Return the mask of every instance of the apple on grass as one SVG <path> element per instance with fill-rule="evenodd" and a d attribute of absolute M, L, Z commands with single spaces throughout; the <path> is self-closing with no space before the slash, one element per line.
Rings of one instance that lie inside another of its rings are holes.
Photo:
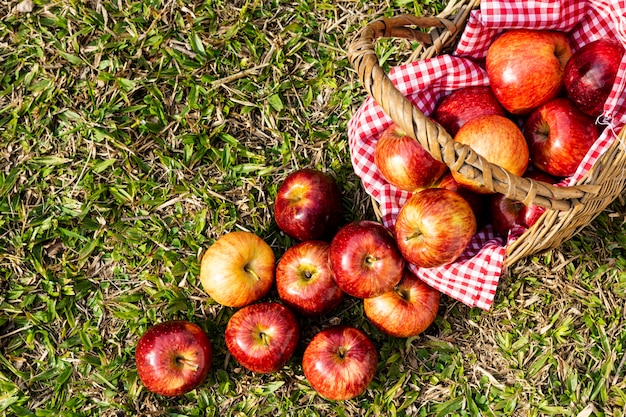
<path fill-rule="evenodd" d="M 503 33 L 489 46 L 486 57 L 486 69 L 490 84 L 495 96 L 505 109 L 514 115 L 526 115 L 536 108 L 559 95 L 564 89 L 563 79 L 565 66 L 572 54 L 572 49 L 565 33 L 546 30 L 512 29 Z"/>
<path fill-rule="evenodd" d="M 303 373 L 313 388 L 322 396 L 330 400 L 348 400 L 363 394 L 375 376 L 377 366 L 378 356 L 375 346 L 365 333 L 354 327 L 343 325 L 336 325 L 322 330 L 314 336 L 305 349 L 302 360 Z"/>
<path fill-rule="evenodd" d="M 212 345 L 206 333 L 197 325 L 183 320 L 173 320 L 154 325 L 147 330 L 140 338 L 136 346 L 135 359 L 138 375 L 143 384 L 150 391 L 165 396 L 176 396 L 184 394 L 198 387 L 205 379 L 211 367 L 212 357 Z"/>
<path fill-rule="evenodd" d="M 467 86 L 456 90 L 441 99 L 433 115 L 433 119 L 439 123 L 453 138 L 460 128 L 470 120 L 479 116 L 494 114 L 505 116 L 505 110 L 497 100 L 492 91 L 490 86 Z"/>
<path fill-rule="evenodd" d="M 418 142 L 409 136 L 397 124 L 393 123 L 384 130 L 376 142 L 374 158 L 376 166 L 387 182 L 402 190 L 413 192 L 419 189 L 429 187 L 439 179 L 448 169 L 446 165 L 432 157 L 428 151 Z"/>
<path fill-rule="evenodd" d="M 251 371 L 259 373 L 270 373 L 275 372 L 282 368 L 292 356 L 300 337 L 300 329 L 297 319 L 291 310 L 284 305 L 274 302 L 263 302 L 247 306 L 235 312 L 228 322 L 225 332 L 225 338 L 227 349 L 240 364 Z"/>
<path fill-rule="evenodd" d="M 288 248 L 278 262 L 276 269 L 276 285 L 279 297 L 286 305 L 296 312 L 305 316 L 314 317 L 328 313 L 340 304 L 345 294 L 336 283 L 334 278 L 334 274 L 330 266 L 329 255 L 330 243 L 319 240 L 309 240 L 295 245 Z"/>
<path fill-rule="evenodd" d="M 295 171 L 288 175 L 279 187 L 275 200 L 274 215 L 277 226 L 288 235 L 300 241 L 330 238 L 341 224 L 342 218 L 341 192 L 335 180 L 329 175 L 319 170 L 306 168 Z"/>
<path fill-rule="evenodd" d="M 411 196 L 407 202 L 403 205 L 396 219 L 395 228 L 397 245 L 404 258 L 410 263 L 418 267 L 429 268 L 443 266 L 456 260 L 464 251 L 477 229 L 476 219 L 469 203 L 457 193 L 446 189 L 438 188 L 434 188 L 421 191 Z"/>
<path fill-rule="evenodd" d="M 399 251 L 393 236 L 382 224 L 368 220 L 357 220 L 341 228 L 331 241 L 329 252 L 330 265 L 335 277 L 335 282 L 345 293 L 358 298 L 367 298 L 379 295 L 392 289 L 400 281 L 405 262 Z"/>
<path fill-rule="evenodd" d="M 519 127 L 513 122 L 505 117 L 497 115 L 485 115 L 472 119 L 463 126 L 454 137 L 454 141 L 467 145 L 489 162 L 499 166 L 514 175 L 521 176 L 527 168 L 529 161 L 529 149 L 523 134 Z M 487 188 L 482 183 L 475 179 L 465 177 L 459 172 L 451 171 L 455 181 L 462 186 L 475 192 L 489 194 L 494 192 Z"/>
<path fill-rule="evenodd" d="M 208 248 L 202 257 L 200 268 L 200 280 L 204 289 L 210 297 L 220 304 L 230 307 L 242 307 L 257 301 L 268 293 L 274 281 L 275 263 L 275 256 L 270 246 L 262 239 L 253 233 L 242 231 L 234 231 L 223 235 Z"/>
<path fill-rule="evenodd" d="M 595 117 L 600 115 L 613 87 L 622 58 L 625 52 L 625 48 L 617 39 L 609 38 L 600 38 L 583 46 L 572 55 L 565 67 L 564 82 L 568 98 L 574 102 L 578 109 L 590 116 Z"/>
<path fill-rule="evenodd" d="M 593 119 L 576 108 L 574 104 L 567 98 L 556 98 L 541 106 L 528 116 L 524 124 L 524 135 L 528 144 L 531 159 L 534 165 L 541 170 L 553 176 L 566 177 L 573 175 L 591 147 L 599 136 L 599 131 Z"/>
<path fill-rule="evenodd" d="M 412 272 L 407 267 L 400 282 L 395 286 L 393 290 L 376 297 L 364 299 L 364 311 L 369 320 L 382 332 L 393 337 L 406 338 L 419 335 L 433 323 L 437 315 L 440 299 L 440 293 L 422 281 Z"/>

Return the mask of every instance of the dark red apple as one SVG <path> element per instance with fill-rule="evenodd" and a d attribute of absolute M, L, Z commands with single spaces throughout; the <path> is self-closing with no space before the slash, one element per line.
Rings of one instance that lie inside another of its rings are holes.
<path fill-rule="evenodd" d="M 453 138 L 460 128 L 468 121 L 476 117 L 485 115 L 494 114 L 505 116 L 505 111 L 494 95 L 490 86 L 466 86 L 454 91 L 441 99 L 433 115 L 433 119 L 437 121 Z"/>
<path fill-rule="evenodd" d="M 529 149 L 523 134 L 517 125 L 507 118 L 499 115 L 487 115 L 475 118 L 466 123 L 458 132 L 454 139 L 457 142 L 467 145 L 488 161 L 505 169 L 514 175 L 521 176 L 527 168 L 529 160 Z M 457 183 L 475 192 L 488 194 L 494 192 L 487 188 L 476 179 L 466 178 L 458 172 L 452 171 L 453 176 Z"/>
<path fill-rule="evenodd" d="M 360 220 L 347 224 L 339 230 L 331 242 L 329 252 L 330 264 L 335 276 L 336 284 L 346 293 L 357 298 L 366 298 L 376 296 L 392 289 L 401 279 L 404 263 L 393 236 L 383 225 L 377 222 L 366 220 Z"/>
<path fill-rule="evenodd" d="M 311 317 L 323 315 L 333 310 L 343 300 L 344 294 L 335 281 L 333 272 L 330 266 L 329 255 L 330 243 L 319 240 L 311 240 L 302 242 L 288 248 L 278 262 L 276 270 L 276 285 L 279 297 L 286 305 L 296 312 Z"/>
<path fill-rule="evenodd" d="M 300 337 L 300 328 L 297 319 L 291 310 L 284 305 L 274 302 L 263 302 L 244 307 L 233 314 L 227 325 L 225 332 L 225 338 L 227 349 L 240 364 L 251 371 L 259 373 L 270 373 L 275 372 L 282 368 L 292 356 Z"/>
<path fill-rule="evenodd" d="M 275 201 L 274 214 L 278 227 L 288 235 L 300 241 L 330 238 L 336 231 L 342 220 L 341 192 L 335 180 L 330 175 L 315 169 L 300 169 L 288 175 L 278 189 Z"/>
<path fill-rule="evenodd" d="M 403 205 L 396 219 L 395 228 L 397 245 L 404 258 L 410 263 L 419 267 L 427 268 L 436 267 L 448 264 L 457 259 L 464 251 L 477 229 L 476 219 L 469 203 L 457 193 L 446 189 L 438 188 L 431 188 L 416 193 Z"/>
<path fill-rule="evenodd" d="M 376 142 L 375 151 L 375 164 L 385 179 L 391 184 L 400 189 L 413 192 L 419 189 L 429 187 L 439 179 L 447 170 L 447 165 L 433 158 L 420 143 L 410 137 L 393 122 L 389 127 L 384 130 Z"/>
<path fill-rule="evenodd" d="M 623 45 L 616 39 L 610 38 L 601 38 L 587 44 L 575 52 L 565 66 L 564 82 L 568 98 L 583 112 L 595 118 L 602 113 L 603 107 L 611 92 L 625 49 Z"/>
<path fill-rule="evenodd" d="M 268 293 L 274 281 L 275 263 L 275 256 L 270 246 L 261 238 L 253 233 L 242 231 L 234 231 L 223 235 L 208 248 L 202 257 L 200 268 L 200 279 L 204 289 L 210 297 L 220 304 L 231 307 L 241 307 L 257 301 Z"/>
<path fill-rule="evenodd" d="M 313 388 L 322 396 L 330 400 L 348 400 L 363 394 L 375 376 L 378 358 L 375 346 L 366 334 L 360 330 L 350 326 L 338 325 L 323 330 L 315 335 L 305 349 L 302 360 L 302 367 L 305 376 Z"/>
<path fill-rule="evenodd" d="M 182 320 L 175 320 L 157 324 L 149 328 L 140 338 L 136 347 L 135 358 L 138 375 L 143 384 L 149 391 L 166 396 L 176 396 L 184 394 L 198 387 L 204 381 L 210 370 L 212 361 L 212 345 L 206 333 L 198 326 L 190 322 Z"/>
<path fill-rule="evenodd" d="M 494 41 L 488 49 L 486 59 L 486 69 L 491 87 L 496 97 L 505 109 L 514 114 L 521 115 L 527 114 L 544 103 L 560 94 L 564 87 L 563 81 L 565 65 L 573 53 L 565 33 L 545 30 L 513 29 L 505 32 Z"/>
<path fill-rule="evenodd" d="M 415 276 L 407 267 L 400 282 L 395 286 L 393 290 L 376 297 L 364 299 L 364 311 L 369 320 L 382 332 L 393 337 L 406 338 L 419 335 L 433 323 L 437 315 L 440 299 L 440 293 Z"/>
<path fill-rule="evenodd" d="M 524 135 L 528 143 L 531 160 L 536 167 L 553 176 L 566 177 L 573 175 L 590 148 L 599 136 L 599 131 L 594 119 L 578 110 L 572 102 L 566 98 L 558 98 L 549 101 L 534 111 L 526 120 L 524 126 Z"/>

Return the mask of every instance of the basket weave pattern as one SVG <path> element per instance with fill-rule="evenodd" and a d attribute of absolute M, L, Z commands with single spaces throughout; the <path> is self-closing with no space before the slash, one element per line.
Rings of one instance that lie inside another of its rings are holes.
<path fill-rule="evenodd" d="M 511 22 L 498 20 L 498 14 L 490 12 L 504 4 L 504 8 L 516 7 L 516 0 L 504 2 L 470 0 L 466 1 L 451 1 L 445 11 L 437 17 L 420 17 L 404 15 L 372 22 L 363 29 L 349 47 L 349 57 L 358 74 L 364 88 L 384 116 L 379 120 L 351 120 L 349 134 L 354 134 L 356 124 L 368 123 L 372 126 L 370 138 L 351 138 L 351 145 L 355 141 L 370 141 L 369 146 L 373 146 L 376 134 L 393 121 L 426 148 L 433 156 L 467 177 L 477 179 L 487 187 L 526 204 L 532 203 L 548 209 L 533 227 L 511 235 L 508 241 L 502 243 L 506 255 L 498 266 L 500 270 L 524 257 L 557 247 L 585 227 L 625 189 L 626 179 L 623 172 L 626 165 L 623 142 L 625 131 L 615 134 L 626 120 L 626 105 L 623 98 L 623 79 L 618 77 L 615 84 L 622 84 L 620 88 L 615 88 L 611 98 L 613 114 L 605 114 L 611 124 L 598 141 L 598 145 L 588 156 L 575 176 L 558 186 L 554 186 L 513 175 L 500 167 L 489 163 L 466 146 L 454 142 L 450 135 L 424 115 L 433 110 L 434 103 L 444 92 L 435 92 L 428 101 L 426 92 L 421 92 L 421 107 L 417 106 L 400 86 L 403 78 L 394 71 L 403 72 L 404 68 L 394 68 L 393 82 L 379 65 L 374 49 L 376 39 L 384 37 L 413 39 L 421 44 L 408 61 L 420 65 L 436 58 L 436 66 L 420 66 L 435 74 L 441 66 L 457 71 L 453 77 L 446 79 L 446 74 L 438 75 L 448 82 L 455 82 L 467 69 L 466 82 L 481 84 L 488 82 L 481 70 L 472 68 L 473 62 L 455 58 L 462 49 L 466 57 L 479 50 L 478 59 L 496 34 L 506 29 Z M 581 8 L 541 10 L 556 16 L 549 16 L 538 24 L 550 28 L 556 22 L 564 32 L 572 30 L 571 36 L 574 46 L 581 45 L 596 37 L 609 36 L 618 31 L 617 25 L 609 19 L 616 13 L 602 14 L 602 2 L 578 2 Z M 406 195 L 397 199 L 395 204 L 385 204 L 379 193 L 377 180 L 358 161 L 367 155 L 353 154 L 355 169 L 374 198 L 380 203 L 383 220 L 392 221 Z M 500 13 L 517 12 L 520 17 L 515 23 L 520 27 L 537 24 L 537 16 L 532 16 L 526 20 L 519 10 L 504 10 Z M 493 289 L 487 294 L 478 305 L 488 309 L 493 298 Z M 446 289 L 445 272 L 434 286 Z M 518 0 L 517 6 L 522 8 L 533 2 Z M 397 190 L 389 190 L 390 184 L 384 184 L 387 193 L 402 194 Z M 486 20 L 492 26 L 487 30 L 479 26 Z M 626 72 L 626 65 L 623 61 L 620 73 Z M 476 18 L 479 8 L 482 13 L 481 20 Z M 416 78 L 434 75 L 421 73 Z M 576 27 L 586 24 L 584 32 Z M 473 36 L 465 36 L 468 31 L 473 31 Z M 446 51 L 456 51 L 447 57 Z M 363 107 L 373 105 L 366 102 Z"/>

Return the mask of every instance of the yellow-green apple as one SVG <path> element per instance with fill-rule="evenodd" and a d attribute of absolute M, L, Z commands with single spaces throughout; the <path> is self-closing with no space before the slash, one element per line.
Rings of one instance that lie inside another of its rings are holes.
<path fill-rule="evenodd" d="M 382 175 L 389 183 L 402 190 L 413 192 L 419 189 L 429 187 L 439 179 L 447 170 L 447 165 L 433 158 L 430 154 L 419 142 L 408 136 L 397 124 L 393 123 L 384 130 L 376 142 L 374 158 L 376 166 Z"/>
<path fill-rule="evenodd" d="M 290 247 L 283 254 L 276 267 L 276 286 L 279 297 L 285 304 L 297 313 L 311 317 L 319 316 L 328 313 L 340 304 L 345 294 L 336 283 L 334 278 L 334 274 L 330 266 L 329 255 L 330 244 L 326 241 L 316 240 L 309 240 Z"/>
<path fill-rule="evenodd" d="M 267 294 L 274 282 L 275 272 L 275 256 L 270 246 L 258 236 L 250 232 L 242 231 L 234 231 L 225 234 L 218 239 L 207 249 L 202 257 L 200 268 L 200 279 L 204 289 L 213 300 L 220 304 L 230 307 L 242 307 L 258 300 Z"/>
<path fill-rule="evenodd" d="M 503 33 L 489 46 L 486 57 L 486 69 L 491 87 L 496 97 L 506 110 L 514 114 L 521 115 L 527 114 L 544 103 L 560 94 L 563 90 L 564 67 L 572 54 L 572 49 L 565 33 L 555 31 L 522 29 L 512 29 Z"/>
<path fill-rule="evenodd" d="M 337 285 L 346 293 L 354 297 L 365 298 L 376 296 L 390 290 L 400 281 L 405 262 L 399 251 L 393 236 L 386 227 L 380 223 L 368 220 L 357 220 L 342 227 L 333 238 L 330 245 L 329 254 L 330 265 L 333 271 Z"/>
<path fill-rule="evenodd" d="M 433 323 L 437 315 L 440 299 L 440 293 L 421 280 L 412 272 L 407 267 L 400 282 L 395 286 L 393 290 L 376 297 L 364 299 L 364 311 L 369 320 L 382 332 L 393 337 L 406 338 L 419 335 Z"/>
<path fill-rule="evenodd" d="M 300 338 L 300 328 L 296 317 L 292 311 L 284 305 L 274 302 L 261 302 L 244 307 L 234 313 L 228 322 L 225 332 L 225 340 L 228 351 L 244 367 L 254 372 L 261 373 L 271 373 L 280 370 L 292 356 Z"/>
<path fill-rule="evenodd" d="M 275 200 L 274 215 L 278 227 L 288 235 L 300 241 L 316 239 L 329 239 L 336 231 L 342 220 L 341 192 L 334 178 L 328 174 L 315 169 L 305 168 L 293 172 L 286 177 L 279 187 Z"/>
<path fill-rule="evenodd" d="M 157 324 L 151 327 L 140 337 L 135 350 L 135 359 L 138 376 L 144 385 L 149 391 L 166 396 L 176 396 L 184 394 L 200 386 L 208 374 L 212 364 L 212 345 L 206 333 L 197 325 L 184 320 L 173 320 Z"/>
<path fill-rule="evenodd" d="M 375 346 L 364 332 L 354 327 L 343 325 L 336 325 L 324 329 L 315 335 L 307 346 L 303 354 L 302 363 L 303 373 L 313 388 L 322 396 L 330 400 L 348 400 L 363 394 L 375 376 L 378 358 Z"/>
<path fill-rule="evenodd" d="M 395 228 L 397 245 L 404 258 L 410 263 L 419 267 L 427 268 L 436 267 L 448 264 L 456 260 L 464 251 L 477 229 L 476 219 L 469 203 L 456 192 L 441 188 L 430 188 L 413 194 L 402 207 L 396 219 Z"/>
<path fill-rule="evenodd" d="M 599 136 L 599 132 L 594 119 L 577 109 L 575 105 L 567 98 L 556 98 L 541 106 L 528 116 L 524 124 L 524 135 L 528 144 L 531 160 L 535 166 L 545 172 L 554 176 L 565 177 L 573 175 L 590 148 Z"/>
<path fill-rule="evenodd" d="M 453 138 L 460 128 L 468 121 L 479 116 L 491 114 L 497 114 L 503 116 L 506 114 L 502 106 L 498 101 L 489 86 L 468 86 L 455 90 L 441 99 L 433 115 L 433 119 L 439 123 Z"/>
<path fill-rule="evenodd" d="M 610 38 L 600 38 L 585 45 L 574 53 L 565 66 L 564 82 L 568 98 L 573 101 L 580 110 L 589 115 L 595 117 L 602 113 L 603 107 L 611 92 L 625 49 L 623 45 L 616 39 Z"/>
<path fill-rule="evenodd" d="M 514 175 L 521 176 L 525 171 L 529 162 L 529 149 L 521 129 L 513 122 L 505 117 L 497 115 L 485 115 L 472 119 L 463 126 L 454 137 L 455 141 L 467 145 L 488 161 L 505 169 Z M 452 171 L 453 176 L 457 183 L 475 192 L 488 194 L 494 192 L 476 179 L 467 178 L 458 172 Z"/>

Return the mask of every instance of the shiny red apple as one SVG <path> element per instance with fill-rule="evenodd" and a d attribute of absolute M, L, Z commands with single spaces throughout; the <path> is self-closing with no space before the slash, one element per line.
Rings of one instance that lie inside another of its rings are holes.
<path fill-rule="evenodd" d="M 197 325 L 183 320 L 173 320 L 151 326 L 140 338 L 135 349 L 135 359 L 138 375 L 143 384 L 149 391 L 166 396 L 176 396 L 184 394 L 200 386 L 207 376 L 211 367 L 212 357 L 212 345 L 206 333 Z"/>
<path fill-rule="evenodd" d="M 276 285 L 279 297 L 286 305 L 299 314 L 314 317 L 328 313 L 340 304 L 345 294 L 336 283 L 334 278 L 334 274 L 330 266 L 329 255 L 330 243 L 319 240 L 309 240 L 295 245 L 288 248 L 278 262 L 276 269 Z"/>
<path fill-rule="evenodd" d="M 223 235 L 208 248 L 202 257 L 200 268 L 200 280 L 204 289 L 212 299 L 223 305 L 231 307 L 241 307 L 257 301 L 268 293 L 274 281 L 275 263 L 275 256 L 270 246 L 262 239 L 253 233 L 242 231 L 234 231 Z"/>
<path fill-rule="evenodd" d="M 583 159 L 600 134 L 594 119 L 578 110 L 574 104 L 567 98 L 558 98 L 549 101 L 529 115 L 524 124 L 524 135 L 528 143 L 531 160 L 535 166 L 545 172 L 554 176 L 565 177 L 573 175 Z"/>
<path fill-rule="evenodd" d="M 228 351 L 244 367 L 254 372 L 261 373 L 271 373 L 280 370 L 292 356 L 300 338 L 300 328 L 297 319 L 292 311 L 284 305 L 274 302 L 263 302 L 247 306 L 235 312 L 230 319 L 225 330 L 225 340 Z"/>
<path fill-rule="evenodd" d="M 519 127 L 506 117 L 495 115 L 487 115 L 475 118 L 466 123 L 458 132 L 454 139 L 457 142 L 467 145 L 488 161 L 505 169 L 514 175 L 521 176 L 525 171 L 529 162 L 529 149 L 523 134 Z M 457 183 L 475 192 L 488 194 L 494 192 L 487 188 L 476 179 L 466 178 L 458 172 L 452 171 L 453 176 Z"/>
<path fill-rule="evenodd" d="M 499 36 L 488 48 L 486 59 L 486 70 L 493 91 L 496 97 L 506 110 L 514 114 L 522 115 L 526 114 L 560 94 L 564 88 L 563 80 L 565 66 L 572 54 L 572 49 L 565 33 L 554 31 L 522 29 L 511 29 Z"/>
<path fill-rule="evenodd" d="M 448 170 L 445 164 L 433 158 L 421 144 L 407 135 L 397 124 L 393 123 L 384 130 L 376 142 L 375 151 L 375 164 L 381 174 L 389 183 L 402 190 L 412 192 L 422 188 L 429 187 L 434 183 Z"/>
<path fill-rule="evenodd" d="M 564 82 L 568 98 L 574 102 L 578 109 L 594 118 L 602 113 L 604 105 L 610 94 L 625 50 L 624 46 L 616 39 L 610 38 L 601 38 L 587 44 L 575 52 L 565 66 Z"/>
<path fill-rule="evenodd" d="M 453 138 L 460 128 L 468 121 L 479 116 L 494 114 L 505 116 L 505 111 L 502 106 L 498 101 L 489 86 L 467 86 L 456 90 L 442 98 L 434 112 L 433 117 Z"/>
<path fill-rule="evenodd" d="M 342 220 L 341 192 L 334 178 L 320 170 L 305 168 L 293 172 L 286 177 L 279 187 L 275 200 L 274 215 L 278 227 L 288 235 L 300 241 L 330 238 L 336 231 Z"/>
<path fill-rule="evenodd" d="M 334 273 L 336 284 L 346 293 L 357 298 L 366 298 L 376 296 L 392 289 L 401 279 L 404 263 L 393 236 L 383 225 L 377 222 L 366 220 L 358 220 L 346 225 L 339 230 L 331 242 L 329 252 L 330 265 Z"/>
<path fill-rule="evenodd" d="M 393 290 L 376 297 L 364 299 L 364 311 L 369 320 L 382 332 L 393 337 L 404 338 L 416 336 L 426 330 L 434 321 L 437 315 L 440 299 L 440 293 L 415 276 L 407 267 L 400 282 L 395 286 Z"/>
<path fill-rule="evenodd" d="M 436 188 L 431 188 L 416 193 L 403 205 L 396 219 L 395 228 L 397 245 L 404 258 L 411 264 L 425 268 L 437 267 L 448 264 L 456 260 L 464 251 L 477 229 L 476 219 L 469 203 L 457 193 L 446 189 Z"/>
<path fill-rule="evenodd" d="M 365 392 L 375 375 L 377 366 L 378 356 L 375 346 L 364 332 L 351 326 L 339 325 L 324 329 L 314 336 L 305 349 L 302 360 L 302 367 L 305 376 L 313 388 L 322 396 L 330 400 L 348 400 L 356 397 Z"/>
<path fill-rule="evenodd" d="M 469 203 L 475 215 L 478 229 L 480 229 L 487 221 L 488 216 L 486 211 L 487 205 L 487 195 L 475 192 L 462 186 L 455 180 L 453 175 L 450 172 L 445 175 L 442 178 L 435 187 L 448 189 L 457 193 Z"/>

